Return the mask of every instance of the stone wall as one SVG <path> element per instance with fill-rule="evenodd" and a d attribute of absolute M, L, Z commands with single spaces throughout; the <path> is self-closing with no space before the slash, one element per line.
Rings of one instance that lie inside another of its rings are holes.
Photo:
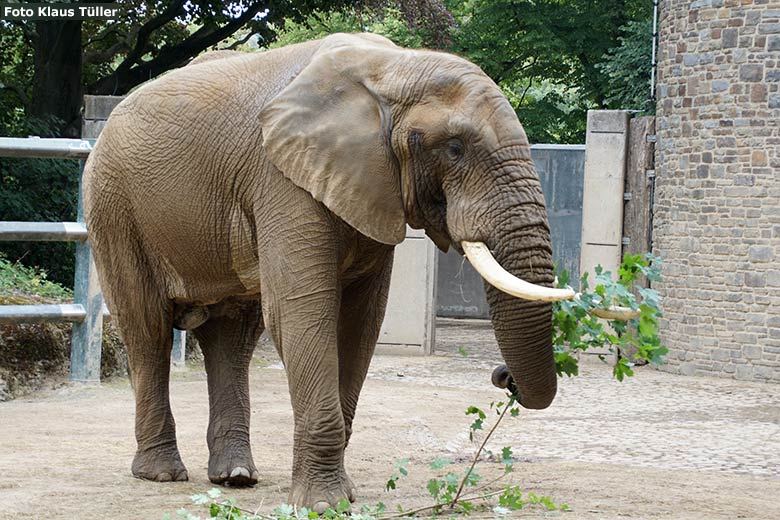
<path fill-rule="evenodd" d="M 677 372 L 780 382 L 780 0 L 662 0 L 659 45 L 655 208 L 653 241 L 655 253 L 667 260 L 664 283 L 654 285 L 665 298 L 664 342 L 670 348 L 667 369 Z"/>

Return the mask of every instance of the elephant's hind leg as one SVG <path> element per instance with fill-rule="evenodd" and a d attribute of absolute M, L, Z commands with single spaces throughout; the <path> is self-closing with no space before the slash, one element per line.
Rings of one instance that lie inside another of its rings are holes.
<path fill-rule="evenodd" d="M 154 270 L 150 265 L 138 242 L 133 240 L 132 233 L 115 234 L 110 240 L 100 240 L 100 220 L 93 217 L 96 254 L 95 258 L 100 268 L 102 286 L 112 313 L 112 318 L 118 326 L 127 349 L 130 374 L 136 400 L 135 428 L 137 451 L 132 464 L 132 472 L 135 477 L 157 481 L 183 481 L 189 478 L 178 451 L 174 421 L 169 400 L 170 355 L 172 346 L 172 328 L 173 306 L 153 276 Z"/>
<path fill-rule="evenodd" d="M 194 331 L 203 352 L 207 372 L 210 412 L 207 441 L 210 452 L 208 475 L 212 483 L 239 486 L 255 485 L 258 479 L 258 472 L 254 464 L 250 446 L 250 435 L 249 431 L 250 415 L 248 372 L 255 344 L 263 329 L 260 301 L 244 301 L 221 305 L 210 312 L 210 318 Z"/>

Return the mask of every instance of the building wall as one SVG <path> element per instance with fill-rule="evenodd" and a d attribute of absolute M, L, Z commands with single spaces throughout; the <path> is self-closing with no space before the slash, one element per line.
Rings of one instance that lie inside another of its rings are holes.
<path fill-rule="evenodd" d="M 664 297 L 663 339 L 670 350 L 667 369 L 686 374 L 709 374 L 742 379 L 780 381 L 780 0 L 662 0 L 661 5 L 657 106 L 656 182 L 653 243 L 655 253 L 666 260 L 664 283 L 654 285 Z"/>

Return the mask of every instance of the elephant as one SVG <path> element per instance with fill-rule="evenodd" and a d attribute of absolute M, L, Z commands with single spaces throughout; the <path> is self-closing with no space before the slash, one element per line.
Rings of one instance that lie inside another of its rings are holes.
<path fill-rule="evenodd" d="M 406 225 L 422 230 L 444 252 L 450 247 L 467 256 L 485 278 L 492 323 L 505 367 L 496 384 L 516 392 L 519 404 L 530 409 L 548 408 L 556 394 L 557 381 L 552 344 L 551 301 L 572 297 L 573 291 L 553 288 L 553 259 L 545 202 L 522 124 L 499 87 L 475 64 L 449 53 L 401 48 L 381 36 L 366 34 L 339 34 L 267 51 L 206 57 L 143 85 L 115 107 L 86 163 L 83 177 L 85 215 L 94 259 L 108 307 L 128 349 L 130 375 L 136 402 L 134 476 L 155 481 L 183 481 L 189 477 L 179 454 L 168 392 L 172 328 L 192 330 L 203 350 L 209 398 L 208 477 L 214 484 L 253 485 L 260 478 L 250 449 L 248 367 L 257 338 L 267 327 L 286 370 L 294 418 L 294 451 L 289 502 L 321 512 L 344 498 L 354 501 L 356 488 L 344 467 L 344 451 L 350 439 L 355 410 L 384 317 L 395 246 L 405 238 Z"/>

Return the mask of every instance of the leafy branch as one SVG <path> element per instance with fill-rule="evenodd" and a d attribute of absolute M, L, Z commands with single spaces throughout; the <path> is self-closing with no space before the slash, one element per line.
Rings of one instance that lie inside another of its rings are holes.
<path fill-rule="evenodd" d="M 617 362 L 613 368 L 613 374 L 620 382 L 627 376 L 633 376 L 633 367 L 638 363 L 661 364 L 668 349 L 662 345 L 659 337 L 658 320 L 661 316 L 661 299 L 657 292 L 650 288 L 633 286 L 644 276 L 650 282 L 661 280 L 662 259 L 649 254 L 643 255 L 625 255 L 618 271 L 618 280 L 614 280 L 611 273 L 597 266 L 595 270 L 595 287 L 589 292 L 588 272 L 580 278 L 580 296 L 572 300 L 555 302 L 553 306 L 553 341 L 558 375 L 578 376 L 578 363 L 572 353 L 605 346 L 613 353 L 619 355 Z M 615 306 L 624 306 L 639 311 L 639 316 L 628 321 L 616 320 L 602 321 L 589 313 L 593 308 L 608 309 Z M 558 287 L 567 287 L 570 281 L 570 274 L 565 270 L 558 272 Z M 633 347 L 637 352 L 628 358 L 626 354 Z M 634 291 L 642 298 L 639 302 Z"/>
<path fill-rule="evenodd" d="M 444 512 L 455 514 L 469 514 L 480 511 L 491 512 L 495 516 L 502 516 L 530 505 L 539 505 L 551 510 L 569 510 L 566 504 L 556 505 L 551 498 L 528 493 L 524 495 L 518 486 L 512 484 L 496 489 L 494 485 L 512 472 L 514 462 L 511 448 L 507 446 L 501 450 L 500 461 L 504 466 L 504 473 L 486 484 L 480 485 L 482 478 L 475 468 L 483 453 L 494 455 L 484 448 L 506 416 L 518 417 L 520 412 L 514 397 L 509 396 L 506 402 L 491 403 L 490 408 L 495 410 L 497 418 L 478 447 L 467 470 L 460 476 L 451 471 L 442 476 L 430 479 L 426 487 L 434 503 L 411 509 L 406 509 L 399 505 L 397 513 L 389 513 L 384 503 L 380 502 L 373 506 L 363 506 L 359 513 L 351 512 L 351 504 L 345 499 L 340 500 L 335 508 L 329 508 L 322 515 L 308 509 L 284 504 L 273 510 L 272 514 L 262 514 L 238 507 L 233 498 L 222 498 L 220 489 L 211 489 L 207 493 L 190 496 L 195 505 L 207 507 L 211 518 L 226 520 L 385 520 L 413 517 L 428 512 L 437 515 Z M 386 483 L 386 491 L 396 490 L 398 480 L 409 475 L 407 468 L 409 458 L 396 461 L 396 470 Z M 487 414 L 477 407 L 470 406 L 465 414 L 477 416 L 469 427 L 471 440 L 476 431 L 483 429 Z M 440 470 L 454 463 L 450 459 L 438 457 L 429 465 L 432 470 Z M 179 517 L 188 520 L 202 520 L 185 509 L 180 509 L 177 513 Z"/>

